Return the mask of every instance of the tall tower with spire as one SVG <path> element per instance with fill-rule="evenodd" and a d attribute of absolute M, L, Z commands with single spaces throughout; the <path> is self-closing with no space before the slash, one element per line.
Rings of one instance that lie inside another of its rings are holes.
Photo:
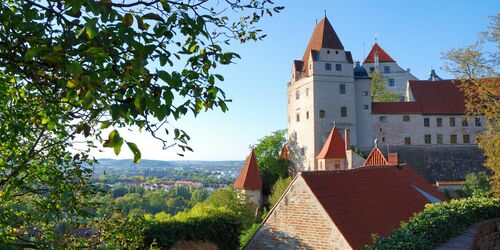
<path fill-rule="evenodd" d="M 353 62 L 351 52 L 345 50 L 343 45 L 328 19 L 325 17 L 317 23 L 306 49 L 301 60 L 295 60 L 292 66 L 291 79 L 287 86 L 288 98 L 288 125 L 289 141 L 288 148 L 291 161 L 296 171 L 307 170 L 318 170 L 318 164 L 315 158 L 321 150 L 334 124 L 340 129 L 349 128 L 351 132 L 351 140 L 356 141 L 355 87 L 354 83 Z"/>

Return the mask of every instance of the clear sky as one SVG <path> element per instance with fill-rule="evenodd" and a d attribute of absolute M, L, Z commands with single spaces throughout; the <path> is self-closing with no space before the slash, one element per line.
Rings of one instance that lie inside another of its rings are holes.
<path fill-rule="evenodd" d="M 135 131 L 119 130 L 126 139 L 137 143 L 142 152 L 143 159 L 170 160 L 243 160 L 249 152 L 249 145 L 256 143 L 258 139 L 278 129 L 287 128 L 286 85 L 289 79 L 293 59 L 301 59 L 317 20 L 324 18 L 324 10 L 345 48 L 352 52 L 353 59 L 363 61 L 365 53 L 368 53 L 377 34 L 379 44 L 403 68 L 411 68 L 411 72 L 419 79 L 426 79 L 432 66 L 443 79 L 452 77 L 440 69 L 443 64 L 440 53 L 450 49 L 464 46 L 474 42 L 478 32 L 486 30 L 490 21 L 489 17 L 500 11 L 500 1 L 487 0 L 475 1 L 456 0 L 452 1 L 436 0 L 402 1 L 385 0 L 371 1 L 348 0 L 338 1 L 283 1 L 275 0 L 276 5 L 285 5 L 285 11 L 270 18 L 266 17 L 259 25 L 268 36 L 264 41 L 244 44 L 235 44 L 229 49 L 240 54 L 242 58 L 234 64 L 218 70 L 226 78 L 221 86 L 233 102 L 229 103 L 229 112 L 223 113 L 219 110 L 203 113 L 196 118 L 189 116 L 175 124 L 188 132 L 191 137 L 190 145 L 195 151 L 182 157 L 177 156 L 175 149 L 162 150 L 161 144 L 146 133 Z M 99 158 L 133 158 L 125 147 L 119 157 L 115 156 L 112 149 L 107 149 L 95 156 Z"/>

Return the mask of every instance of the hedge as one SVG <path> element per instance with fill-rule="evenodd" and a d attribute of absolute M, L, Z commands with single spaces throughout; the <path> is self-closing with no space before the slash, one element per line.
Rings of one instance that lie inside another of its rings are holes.
<path fill-rule="evenodd" d="M 500 218 L 500 198 L 467 198 L 434 204 L 428 204 L 423 211 L 417 214 L 407 223 L 402 223 L 401 227 L 393 231 L 391 235 L 387 237 L 380 237 L 374 236 L 374 244 L 370 246 L 365 246 L 365 249 L 432 249 L 448 240 L 454 236 L 464 232 L 466 228 L 479 221 L 496 218 Z"/>
<path fill-rule="evenodd" d="M 187 218 L 184 220 L 171 220 L 164 222 L 156 222 L 149 225 L 144 232 L 144 242 L 146 248 L 153 245 L 162 249 L 169 249 L 179 242 L 186 241 L 207 241 L 215 244 L 222 250 L 231 250 L 239 248 L 239 238 L 242 228 L 240 220 L 232 214 L 224 213 L 218 213 L 213 215 L 203 216 L 195 216 Z"/>

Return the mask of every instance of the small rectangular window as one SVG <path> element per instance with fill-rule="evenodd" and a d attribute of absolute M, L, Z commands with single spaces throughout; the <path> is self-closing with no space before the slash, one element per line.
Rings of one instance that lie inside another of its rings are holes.
<path fill-rule="evenodd" d="M 337 64 L 335 65 L 336 67 L 336 71 L 342 71 L 342 64 Z"/>
<path fill-rule="evenodd" d="M 436 126 L 438 127 L 442 127 L 442 118 L 437 118 L 436 121 Z"/>
<path fill-rule="evenodd" d="M 403 118 L 403 122 L 409 122 L 410 120 L 410 116 L 408 115 L 404 115 Z"/>
<path fill-rule="evenodd" d="M 395 80 L 393 78 L 389 78 L 391 79 L 388 79 L 388 86 L 390 87 L 394 87 L 395 85 Z"/>
<path fill-rule="evenodd" d="M 451 136 L 450 134 L 450 143 L 452 144 L 456 144 L 457 142 L 457 135 L 456 134 L 452 134 Z"/>
<path fill-rule="evenodd" d="M 425 136 L 424 134 L 424 140 L 425 144 L 431 144 L 431 135 L 430 134 L 426 134 Z"/>
<path fill-rule="evenodd" d="M 466 143 L 470 143 L 470 135 L 468 134 L 464 134 L 463 137 L 463 143 L 465 144 Z"/>
<path fill-rule="evenodd" d="M 372 73 L 376 70 L 375 69 L 374 67 L 370 67 L 370 73 Z"/>
<path fill-rule="evenodd" d="M 455 127 L 455 118 L 454 117 L 450 117 L 449 119 L 450 127 Z"/>
<path fill-rule="evenodd" d="M 430 127 L 430 119 L 428 118 L 424 118 L 424 127 Z"/>
<path fill-rule="evenodd" d="M 468 127 L 468 122 L 467 118 L 463 117 L 465 118 L 462 118 L 462 127 Z"/>
<path fill-rule="evenodd" d="M 482 126 L 481 121 L 481 119 L 477 117 L 475 119 L 475 126 L 477 127 L 481 127 Z"/>
<path fill-rule="evenodd" d="M 298 112 L 296 115 L 296 122 L 300 122 L 300 115 Z"/>
<path fill-rule="evenodd" d="M 387 122 L 387 117 L 385 116 L 380 116 L 379 119 L 380 122 Z"/>
<path fill-rule="evenodd" d="M 368 108 L 369 110 L 369 105 L 363 105 L 363 107 L 362 105 L 363 109 L 367 110 Z"/>
<path fill-rule="evenodd" d="M 443 144 L 443 135 L 442 134 L 438 134 L 436 138 L 437 140 L 437 144 Z"/>
<path fill-rule="evenodd" d="M 345 94 L 346 92 L 346 85 L 344 84 L 340 84 L 339 86 L 339 90 L 340 94 Z"/>
<path fill-rule="evenodd" d="M 306 88 L 306 96 L 309 96 L 309 88 Z"/>
<path fill-rule="evenodd" d="M 411 137 L 405 137 L 405 139 L 404 140 L 406 145 L 411 145 Z"/>
<path fill-rule="evenodd" d="M 341 107 L 341 117 L 347 117 L 347 107 Z"/>
<path fill-rule="evenodd" d="M 332 65 L 330 63 L 326 63 L 325 66 L 325 70 L 330 71 L 332 69 Z"/>
<path fill-rule="evenodd" d="M 363 91 L 362 94 L 364 96 L 368 96 L 369 92 L 367 91 Z"/>
<path fill-rule="evenodd" d="M 389 74 L 390 72 L 390 67 L 388 66 L 384 66 L 384 74 Z"/>
<path fill-rule="evenodd" d="M 297 90 L 295 94 L 296 100 L 300 99 L 300 90 Z"/>

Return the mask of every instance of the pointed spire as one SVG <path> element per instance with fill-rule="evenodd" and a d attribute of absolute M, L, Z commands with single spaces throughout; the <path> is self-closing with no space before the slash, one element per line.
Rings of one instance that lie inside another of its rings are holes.
<path fill-rule="evenodd" d="M 233 187 L 241 189 L 262 189 L 262 181 L 259 172 L 257 164 L 256 156 L 255 155 L 255 151 L 252 149 L 251 153 L 247 158 L 245 163 L 233 185 Z"/>
<path fill-rule="evenodd" d="M 345 142 L 340 133 L 338 129 L 334 126 L 327 139 L 322 149 L 318 155 L 317 155 L 316 159 L 346 159 L 345 144 Z"/>
<path fill-rule="evenodd" d="M 375 60 L 376 54 L 378 57 L 378 62 L 395 62 L 395 60 L 390 56 L 379 46 L 377 42 L 374 42 L 376 43 L 372 46 L 371 50 L 368 55 L 364 61 L 364 63 L 375 63 L 376 59 Z"/>

